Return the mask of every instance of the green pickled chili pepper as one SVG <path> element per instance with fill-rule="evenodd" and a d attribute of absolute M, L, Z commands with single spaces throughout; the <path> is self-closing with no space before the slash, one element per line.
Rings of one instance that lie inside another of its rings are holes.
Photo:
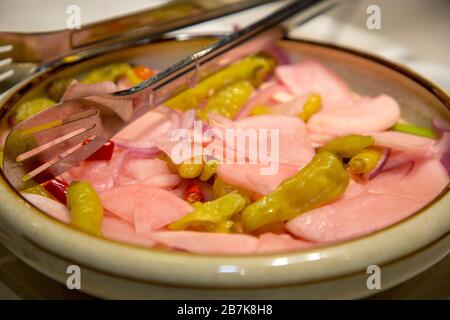
<path fill-rule="evenodd" d="M 63 95 L 68 87 L 72 82 L 75 79 L 71 78 L 66 78 L 62 79 L 54 80 L 50 85 L 47 90 L 47 92 L 50 98 L 55 101 L 60 101 Z"/>
<path fill-rule="evenodd" d="M 185 161 L 178 165 L 177 168 L 179 174 L 182 178 L 191 179 L 198 177 L 201 174 L 204 167 L 204 163 L 203 161 L 199 159 L 195 160 L 196 159 L 191 159 L 186 161 Z"/>
<path fill-rule="evenodd" d="M 350 173 L 355 174 L 362 174 L 370 172 L 371 170 L 375 168 L 381 156 L 382 152 L 379 148 L 367 148 L 362 151 L 350 159 L 347 169 Z"/>
<path fill-rule="evenodd" d="M 129 80 L 132 85 L 135 85 L 143 81 L 134 73 L 132 68 L 129 64 L 125 63 L 119 63 L 115 64 L 111 64 L 101 68 L 95 69 L 88 73 L 79 83 L 90 84 L 97 83 L 105 81 L 116 81 L 118 77 L 125 76 Z"/>
<path fill-rule="evenodd" d="M 342 161 L 338 156 L 328 151 L 322 151 L 314 156 L 310 163 L 292 177 L 286 180 L 274 191 L 262 197 L 246 207 L 242 214 L 241 218 L 245 231 L 253 231 L 270 224 L 281 222 L 292 219 L 305 212 L 324 205 L 334 200 L 343 194 L 349 182 L 349 175 L 343 166 Z"/>
<path fill-rule="evenodd" d="M 436 139 L 438 138 L 437 134 L 431 129 L 423 127 L 420 127 L 412 124 L 406 123 L 398 123 L 391 129 L 394 131 L 412 134 L 429 138 Z"/>
<path fill-rule="evenodd" d="M 266 114 L 270 114 L 274 111 L 269 106 L 261 105 L 256 105 L 250 110 L 249 115 L 249 116 L 253 116 Z"/>
<path fill-rule="evenodd" d="M 218 166 L 217 160 L 207 160 L 202 171 L 199 178 L 202 181 L 207 181 L 216 173 Z"/>
<path fill-rule="evenodd" d="M 309 96 L 303 107 L 303 109 L 299 116 L 304 122 L 307 122 L 311 116 L 320 111 L 321 107 L 321 97 L 318 95 L 314 94 Z"/>
<path fill-rule="evenodd" d="M 184 230 L 188 229 L 192 230 L 212 232 L 229 232 L 229 231 L 233 224 L 232 217 L 242 211 L 248 203 L 247 199 L 238 193 L 230 193 L 217 199 L 203 203 L 197 202 L 192 205 L 194 207 L 194 211 L 168 226 L 169 229 L 174 230 Z"/>
<path fill-rule="evenodd" d="M 0 169 L 3 169 L 3 149 L 4 148 L 0 147 Z"/>
<path fill-rule="evenodd" d="M 221 179 L 218 177 L 216 177 L 213 184 L 213 198 L 216 199 L 230 193 L 236 192 L 243 196 L 247 199 L 251 199 L 252 192 L 239 187 L 234 186 L 226 183 Z"/>
<path fill-rule="evenodd" d="M 231 84 L 222 89 L 216 93 L 209 99 L 207 104 L 203 110 L 199 110 L 199 116 L 205 119 L 207 114 L 211 112 L 224 116 L 228 118 L 234 118 L 239 111 L 249 99 L 253 92 L 253 86 L 249 81 L 243 80 Z"/>
<path fill-rule="evenodd" d="M 57 103 L 51 99 L 45 98 L 37 98 L 32 100 L 31 100 L 21 104 L 17 107 L 9 117 L 9 122 L 12 127 L 19 123 L 25 120 L 38 113 L 51 107 Z"/>
<path fill-rule="evenodd" d="M 37 185 L 27 188 L 21 192 L 34 194 L 38 195 L 52 199 L 56 199 L 41 185 L 39 184 L 35 184 Z"/>
<path fill-rule="evenodd" d="M 238 61 L 203 80 L 195 87 L 186 90 L 165 103 L 166 106 L 184 111 L 192 108 L 196 108 L 203 101 L 217 92 L 221 89 L 237 81 L 246 80 L 250 82 L 256 88 L 275 67 L 275 60 L 267 55 L 260 54 L 248 57 L 247 57 Z"/>
<path fill-rule="evenodd" d="M 99 195 L 97 193 L 89 183 L 84 181 L 74 181 L 69 186 L 67 193 L 67 205 L 71 213 L 71 224 L 76 228 L 96 236 L 101 236 L 101 232 L 100 230 L 103 217 L 103 209 Z"/>
<path fill-rule="evenodd" d="M 328 151 L 332 153 L 336 154 L 344 158 L 351 158 L 370 146 L 374 144 L 374 138 L 370 136 L 356 135 L 346 135 L 348 136 L 339 137 L 332 140 L 319 149 L 319 153 L 323 151 Z"/>

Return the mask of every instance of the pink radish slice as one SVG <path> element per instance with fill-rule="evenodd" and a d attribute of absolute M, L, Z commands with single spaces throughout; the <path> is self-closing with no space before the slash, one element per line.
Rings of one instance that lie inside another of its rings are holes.
<path fill-rule="evenodd" d="M 430 157 L 432 153 L 431 149 L 427 149 L 423 150 L 398 151 L 391 152 L 386 162 L 380 171 L 386 171 L 399 166 L 418 160 Z"/>
<path fill-rule="evenodd" d="M 28 193 L 22 193 L 21 194 L 25 199 L 44 212 L 50 216 L 66 224 L 69 224 L 71 220 L 70 212 L 68 208 L 64 205 L 59 202 L 49 198 L 42 196 L 34 194 Z"/>
<path fill-rule="evenodd" d="M 374 98 L 367 98 L 356 101 L 353 105 L 338 107 L 314 114 L 309 120 L 307 125 L 308 131 L 316 133 L 327 132 L 337 135 L 343 135 L 357 133 L 366 133 L 377 132 L 389 129 L 398 122 L 400 115 L 400 109 L 398 104 L 392 97 L 385 95 L 381 95 Z"/>
<path fill-rule="evenodd" d="M 423 206 L 432 200 L 446 187 L 449 182 L 449 178 L 445 169 L 437 158 L 428 158 L 421 160 L 416 160 L 413 166 L 407 164 L 382 172 L 375 178 L 367 182 L 365 185 L 366 190 L 371 193 L 382 194 L 387 194 L 397 196 L 407 197 L 419 201 Z"/>
<path fill-rule="evenodd" d="M 104 208 L 121 218 L 129 222 L 134 223 L 137 233 L 144 234 L 161 228 L 179 219 L 193 210 L 191 206 L 170 192 L 168 191 L 143 184 L 136 184 L 124 186 L 114 188 L 105 192 L 100 195 Z"/>
<path fill-rule="evenodd" d="M 281 234 L 265 233 L 267 234 L 262 234 L 259 238 L 258 244 L 256 250 L 257 253 L 277 253 L 308 249 L 317 245 L 311 242 L 306 241 L 302 240 L 296 239 L 287 234 Z"/>
<path fill-rule="evenodd" d="M 353 238 L 379 230 L 395 223 L 409 216 L 424 205 L 420 202 L 412 199 L 394 195 L 376 194 L 363 194 L 352 198 L 336 202 L 326 206 L 315 209 L 299 216 L 286 224 L 287 230 L 294 235 L 313 242 L 332 243 Z"/>
<path fill-rule="evenodd" d="M 189 129 L 190 129 L 194 126 L 194 122 L 196 117 L 196 109 L 191 109 L 184 112 L 181 117 L 181 121 L 180 128 Z"/>
<path fill-rule="evenodd" d="M 264 167 L 268 167 L 266 165 L 245 163 L 247 164 L 221 164 L 218 169 L 217 174 L 220 179 L 229 184 L 262 194 L 266 194 L 273 191 L 285 180 L 298 172 L 299 168 L 297 166 L 285 165 L 280 164 L 277 172 L 272 175 L 262 175 L 260 170 Z"/>
<path fill-rule="evenodd" d="M 122 242 L 140 245 L 149 247 L 153 246 L 155 242 L 152 238 L 150 234 L 137 234 L 133 225 L 130 223 L 118 218 L 114 217 L 105 216 L 102 221 L 101 229 L 102 235 L 106 238 Z"/>
<path fill-rule="evenodd" d="M 106 81 L 98 83 L 92 84 L 84 84 L 80 83 L 79 84 L 77 80 L 73 80 L 64 93 L 61 99 L 61 102 L 64 102 L 68 100 L 79 98 L 92 95 L 100 95 L 114 92 L 118 90 L 116 85 L 111 81 Z"/>
<path fill-rule="evenodd" d="M 171 174 L 172 173 L 169 168 L 166 162 L 160 159 L 130 159 L 124 164 L 123 169 L 124 173 L 133 178 L 137 180 L 142 180 L 150 178 L 154 176 L 161 175 Z"/>
<path fill-rule="evenodd" d="M 347 105 L 353 101 L 353 94 L 345 83 L 319 62 L 311 60 L 307 60 L 297 64 L 286 65 L 278 66 L 275 70 L 276 77 L 292 91 L 297 96 L 301 96 L 311 94 L 318 94 L 322 97 L 324 110 L 331 109 L 335 107 L 341 107 Z"/>
<path fill-rule="evenodd" d="M 276 92 L 284 89 L 284 87 L 276 82 L 273 82 L 263 88 L 261 88 L 254 93 L 254 94 L 241 109 L 238 113 L 235 118 L 236 120 L 241 119 L 247 116 L 253 107 L 260 105 L 265 105 L 273 96 Z"/>
<path fill-rule="evenodd" d="M 181 249 L 189 252 L 201 254 L 226 255 L 242 255 L 255 253 L 258 243 L 258 238 L 249 235 L 235 234 L 213 233 L 189 231 L 157 231 L 152 234 L 152 238 L 157 242 L 173 248 Z"/>
<path fill-rule="evenodd" d="M 425 151 L 436 143 L 436 140 L 406 133 L 391 131 L 386 131 L 382 132 L 367 132 L 366 134 L 374 137 L 375 141 L 375 145 L 392 149 L 392 151 L 398 150 L 405 151 L 409 151 L 413 150 L 418 151 Z"/>

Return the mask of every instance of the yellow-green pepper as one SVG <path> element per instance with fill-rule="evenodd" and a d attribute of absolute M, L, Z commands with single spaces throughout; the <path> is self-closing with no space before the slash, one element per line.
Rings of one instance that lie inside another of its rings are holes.
<path fill-rule="evenodd" d="M 378 162 L 381 156 L 382 151 L 377 148 L 367 148 L 362 151 L 350 159 L 347 169 L 350 173 L 355 174 L 362 174 L 367 173 L 374 169 Z"/>
<path fill-rule="evenodd" d="M 207 104 L 203 110 L 199 110 L 198 114 L 202 118 L 206 119 L 208 113 L 212 112 L 229 118 L 234 118 L 234 117 L 244 105 L 252 94 L 253 90 L 253 86 L 250 82 L 246 80 L 241 80 L 243 81 L 238 81 L 227 86 L 216 93 L 209 99 Z"/>
<path fill-rule="evenodd" d="M 246 198 L 237 193 L 230 193 L 217 199 L 203 203 L 197 202 L 192 205 L 194 207 L 194 211 L 168 226 L 169 229 L 174 230 L 187 230 L 185 229 L 211 232 L 228 232 L 233 225 L 232 217 L 242 211 L 248 203 Z"/>
<path fill-rule="evenodd" d="M 24 190 L 21 192 L 34 194 L 38 195 L 52 199 L 56 199 L 42 186 L 43 185 L 37 184 Z"/>
<path fill-rule="evenodd" d="M 252 108 L 251 109 L 249 113 L 250 116 L 253 116 L 266 114 L 270 114 L 273 112 L 271 108 L 269 106 L 261 105 L 257 105 Z"/>
<path fill-rule="evenodd" d="M 119 76 L 125 76 L 129 80 L 132 85 L 135 85 L 143 81 L 134 73 L 132 68 L 129 64 L 123 63 L 118 63 L 116 64 L 111 64 L 104 67 L 93 70 L 84 77 L 80 82 L 86 84 L 90 84 L 97 83 L 105 81 L 116 81 Z"/>
<path fill-rule="evenodd" d="M 349 182 L 349 176 L 347 172 L 344 168 L 341 159 L 333 153 L 326 151 L 322 151 L 314 156 L 310 163 L 296 174 L 282 183 L 276 190 L 257 200 L 251 204 L 243 211 L 241 219 L 246 231 L 252 231 L 273 223 L 285 221 L 294 218 L 302 213 L 324 205 L 334 200 L 343 194 Z"/>
<path fill-rule="evenodd" d="M 101 232 L 100 230 L 103 217 L 103 209 L 99 195 L 97 193 L 89 183 L 85 181 L 74 181 L 69 186 L 67 193 L 67 205 L 71 213 L 71 224 L 76 228 L 96 236 L 101 236 Z"/>
<path fill-rule="evenodd" d="M 9 118 L 9 123 L 13 126 L 29 118 L 34 115 L 51 107 L 57 103 L 51 99 L 45 98 L 36 98 L 21 104 L 16 108 Z"/>
<path fill-rule="evenodd" d="M 270 56 L 260 54 L 242 59 L 201 81 L 197 86 L 186 90 L 165 103 L 166 106 L 184 111 L 192 108 L 196 108 L 200 103 L 220 90 L 234 82 L 245 80 L 249 81 L 256 88 L 275 67 L 275 62 Z"/>
<path fill-rule="evenodd" d="M 177 168 L 179 174 L 182 178 L 191 179 L 198 177 L 201 174 L 204 167 L 204 162 L 200 159 L 192 159 L 185 161 L 178 165 Z"/>
<path fill-rule="evenodd" d="M 199 179 L 202 181 L 207 181 L 216 173 L 218 166 L 217 160 L 210 160 L 206 161 L 203 169 L 200 175 Z"/>
<path fill-rule="evenodd" d="M 307 122 L 311 116 L 320 111 L 321 107 L 321 97 L 318 95 L 314 94 L 309 96 L 303 107 L 303 109 L 299 116 L 304 122 Z"/>
<path fill-rule="evenodd" d="M 429 138 L 436 139 L 438 138 L 437 134 L 431 129 L 423 127 L 420 127 L 412 124 L 406 123 L 398 123 L 391 129 L 394 131 L 412 134 Z"/>
<path fill-rule="evenodd" d="M 216 177 L 213 184 L 213 198 L 216 199 L 221 197 L 227 194 L 236 192 L 243 196 L 247 199 L 251 199 L 252 192 L 249 191 L 242 188 L 231 185 L 225 182 L 221 179 L 218 177 Z"/>
<path fill-rule="evenodd" d="M 356 135 L 346 135 L 348 136 L 339 137 L 332 140 L 319 149 L 319 152 L 326 151 L 336 154 L 344 158 L 351 158 L 358 154 L 366 148 L 370 147 L 374 142 L 374 138 L 370 136 Z"/>

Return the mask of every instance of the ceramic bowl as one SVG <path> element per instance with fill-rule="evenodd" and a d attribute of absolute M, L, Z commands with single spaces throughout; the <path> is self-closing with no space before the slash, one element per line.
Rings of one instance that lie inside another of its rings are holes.
<path fill-rule="evenodd" d="M 257 256 L 211 256 L 154 250 L 93 237 L 71 228 L 51 218 L 24 200 L 8 183 L 2 174 L 0 178 L 0 237 L 3 244 L 27 264 L 61 283 L 66 283 L 68 265 L 78 265 L 81 269 L 81 289 L 88 294 L 104 298 L 177 298 L 181 299 L 228 298 L 240 299 L 255 298 L 359 298 L 378 293 L 412 277 L 426 269 L 447 255 L 450 249 L 450 196 L 447 190 L 420 212 L 388 228 L 357 239 L 305 251 Z M 403 118 L 426 126 L 435 113 L 450 118 L 449 99 L 447 94 L 429 81 L 405 68 L 368 54 L 326 44 L 302 41 L 284 40 L 279 42 L 295 62 L 304 58 L 317 58 L 345 80 L 356 93 L 368 95 L 386 93 L 394 97 L 401 104 Z M 38 96 L 53 79 L 75 75 L 106 63 L 127 61 L 148 65 L 159 70 L 211 42 L 211 36 L 181 40 L 163 39 L 152 44 L 137 45 L 92 58 L 73 62 L 68 66 L 51 68 L 42 71 L 18 85 L 0 101 L 0 115 L 22 101 Z M 371 264 L 379 266 L 381 271 L 381 289 L 368 289 L 367 284 Z"/>

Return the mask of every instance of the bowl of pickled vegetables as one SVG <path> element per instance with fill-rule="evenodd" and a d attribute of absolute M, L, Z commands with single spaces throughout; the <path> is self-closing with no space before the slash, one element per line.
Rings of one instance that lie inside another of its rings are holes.
<path fill-rule="evenodd" d="M 450 125 L 449 98 L 446 93 L 413 72 L 378 58 L 346 49 L 316 43 L 284 40 L 258 53 L 235 62 L 153 109 L 114 137 L 82 163 L 53 179 L 37 182 L 23 190 L 14 190 L 2 174 L 0 189 L 0 235 L 3 243 L 23 260 L 51 277 L 65 283 L 65 265 L 80 265 L 85 279 L 84 291 L 103 297 L 182 297 L 187 294 L 204 298 L 213 287 L 217 297 L 269 297 L 276 292 L 282 297 L 355 297 L 373 294 L 365 286 L 366 267 L 378 264 L 387 274 L 384 289 L 414 275 L 448 254 L 450 222 L 448 189 L 450 172 Z M 22 121 L 62 101 L 123 90 L 151 77 L 178 59 L 212 41 L 207 37 L 181 41 L 169 40 L 129 48 L 74 62 L 67 66 L 47 69 L 19 85 L 4 98 L 1 104 L 0 146 L 4 145 L 8 131 Z M 406 272 L 399 274 L 398 263 L 403 263 Z"/>

